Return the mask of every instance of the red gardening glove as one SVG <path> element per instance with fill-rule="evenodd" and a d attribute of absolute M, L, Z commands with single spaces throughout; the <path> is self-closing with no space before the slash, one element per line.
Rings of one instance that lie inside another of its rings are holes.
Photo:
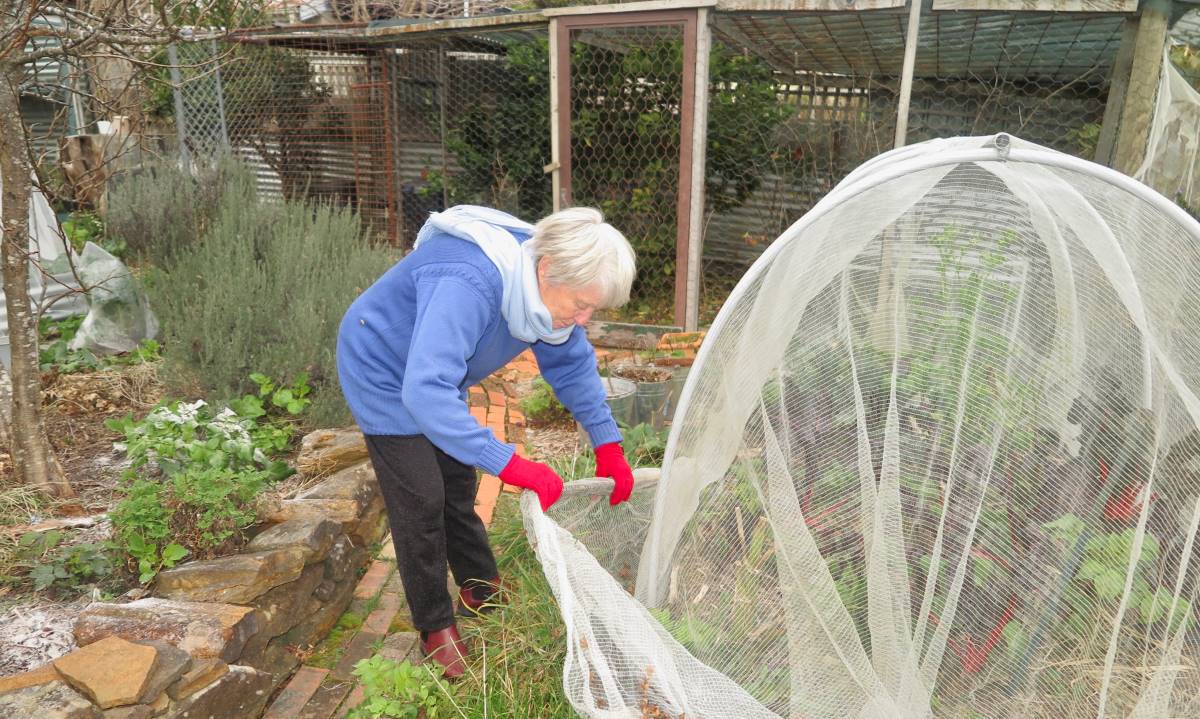
<path fill-rule="evenodd" d="M 610 505 L 614 506 L 628 499 L 632 491 L 634 482 L 633 473 L 624 455 L 622 446 L 619 441 L 595 447 L 596 467 L 596 477 L 611 477 L 615 482 L 615 486 L 610 498 Z"/>
<path fill-rule="evenodd" d="M 500 479 L 507 484 L 531 490 L 537 494 L 543 511 L 547 511 L 559 498 L 563 490 L 563 481 L 559 475 L 547 465 L 525 459 L 514 453 L 511 459 L 499 475 Z"/>

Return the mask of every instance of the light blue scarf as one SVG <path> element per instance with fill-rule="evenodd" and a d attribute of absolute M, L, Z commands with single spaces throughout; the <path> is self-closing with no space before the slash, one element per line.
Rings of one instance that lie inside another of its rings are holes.
<path fill-rule="evenodd" d="M 478 206 L 458 205 L 440 213 L 433 213 L 418 233 L 414 249 L 439 232 L 470 241 L 478 245 L 497 268 L 502 280 L 501 312 L 513 337 L 530 344 L 538 340 L 551 344 L 560 344 L 569 339 L 573 326 L 555 330 L 550 313 L 540 297 L 536 267 L 529 243 L 519 241 L 518 236 L 529 238 L 533 232 L 533 226 L 502 211 Z"/>

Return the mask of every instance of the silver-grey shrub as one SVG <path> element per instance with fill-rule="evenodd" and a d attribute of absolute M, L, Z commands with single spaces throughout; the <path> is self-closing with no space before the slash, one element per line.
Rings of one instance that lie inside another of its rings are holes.
<path fill-rule="evenodd" d="M 357 216 L 349 210 L 304 203 L 261 202 L 251 186 L 233 182 L 227 184 L 211 225 L 199 243 L 185 247 L 163 265 L 152 268 L 146 276 L 152 303 L 163 330 L 166 381 L 180 392 L 199 387 L 211 400 L 230 398 L 252 389 L 248 376 L 257 371 L 288 383 L 300 372 L 308 373 L 313 390 L 309 421 L 324 426 L 345 422 L 349 416 L 337 385 L 335 347 L 338 322 L 354 298 L 398 259 L 393 250 L 371 245 Z"/>
<path fill-rule="evenodd" d="M 108 192 L 108 208 L 105 227 L 110 236 L 124 240 L 129 249 L 139 261 L 163 265 L 175 253 L 195 244 L 211 224 L 223 194 L 233 186 L 244 187 L 254 184 L 254 176 L 250 169 L 230 157 L 222 157 L 210 166 L 202 168 L 193 174 L 182 169 L 177 161 L 169 158 L 154 159 L 115 178 Z"/>

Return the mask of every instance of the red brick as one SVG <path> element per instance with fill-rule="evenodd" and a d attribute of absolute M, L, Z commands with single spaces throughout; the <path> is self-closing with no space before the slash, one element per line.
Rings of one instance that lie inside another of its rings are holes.
<path fill-rule="evenodd" d="M 400 597 L 395 593 L 386 593 L 381 597 L 378 607 L 367 617 L 362 626 L 362 631 L 382 635 L 386 633 L 401 605 Z"/>
<path fill-rule="evenodd" d="M 313 698 L 302 709 L 300 713 L 296 715 L 296 719 L 330 719 L 346 697 L 351 692 L 352 684 L 348 682 L 335 682 L 324 684 L 317 690 Z"/>
<path fill-rule="evenodd" d="M 365 694 L 361 686 L 356 686 L 346 699 L 336 715 L 336 719 L 342 719 L 353 709 L 363 702 Z"/>
<path fill-rule="evenodd" d="M 355 665 L 359 662 L 374 656 L 377 644 L 383 640 L 385 635 L 360 631 L 345 647 L 337 666 L 332 670 L 331 675 L 334 679 L 341 681 L 356 681 L 354 674 Z"/>
<path fill-rule="evenodd" d="M 481 424 L 486 424 L 487 418 L 487 407 L 483 406 L 470 406 L 470 412 L 477 422 Z"/>
<path fill-rule="evenodd" d="M 375 560 L 360 581 L 354 592 L 354 597 L 360 599 L 369 599 L 379 593 L 392 569 L 392 565 L 386 561 Z"/>
<path fill-rule="evenodd" d="M 475 506 L 476 513 L 486 525 L 490 523 L 494 510 L 496 500 L 500 493 L 502 484 L 498 477 L 485 474 L 481 478 L 477 494 Z"/>
<path fill-rule="evenodd" d="M 299 715 L 301 709 L 305 706 L 315 693 L 328 673 L 327 669 L 305 666 L 300 668 L 280 693 L 264 715 L 262 719 L 291 719 Z"/>

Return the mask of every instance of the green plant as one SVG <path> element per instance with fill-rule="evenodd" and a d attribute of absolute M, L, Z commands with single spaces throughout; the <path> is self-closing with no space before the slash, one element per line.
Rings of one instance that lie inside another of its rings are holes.
<path fill-rule="evenodd" d="M 79 211 L 72 214 L 70 219 L 60 223 L 63 233 L 73 249 L 77 252 L 81 252 L 87 243 L 92 242 L 114 256 L 120 258 L 126 255 L 128 248 L 124 240 L 118 237 L 110 236 L 106 231 L 105 223 L 96 213 Z"/>
<path fill-rule="evenodd" d="M 84 316 L 74 316 L 59 320 L 42 317 L 39 323 L 40 334 L 39 369 L 44 372 L 52 370 L 60 374 L 95 371 L 111 366 L 130 365 L 160 360 L 160 347 L 157 341 L 148 339 L 142 340 L 134 351 L 125 354 L 98 357 L 86 348 L 74 350 L 69 347 L 81 324 Z"/>
<path fill-rule="evenodd" d="M 293 472 L 285 462 L 271 459 L 271 454 L 287 447 L 291 427 L 260 421 L 264 413 L 260 404 L 242 403 L 256 410 L 245 416 L 228 407 L 214 413 L 203 400 L 190 403 L 176 401 L 163 403 L 140 421 L 128 416 L 105 424 L 125 436 L 118 446 L 126 451 L 132 467 L 122 476 L 123 497 L 111 511 L 116 545 L 130 557 L 143 583 L 150 581 L 161 568 L 168 568 L 189 554 L 202 558 L 213 556 L 241 538 L 241 530 L 255 522 L 254 499 L 264 486 Z"/>
<path fill-rule="evenodd" d="M 230 402 L 230 407 L 241 417 L 257 420 L 256 425 L 249 430 L 254 445 L 268 452 L 280 452 L 288 448 L 294 435 L 297 421 L 311 403 L 307 374 L 303 373 L 296 376 L 290 385 L 284 385 L 260 373 L 252 373 L 249 379 L 258 386 L 258 394 L 247 394 Z"/>
<path fill-rule="evenodd" d="M 664 458 L 669 430 L 665 428 L 657 431 L 652 425 L 645 423 L 626 429 L 624 433 L 623 446 L 626 455 L 632 467 L 657 467 L 662 465 Z"/>
<path fill-rule="evenodd" d="M 163 483 L 144 479 L 127 477 L 122 487 L 124 497 L 109 511 L 114 529 L 114 546 L 125 553 L 131 560 L 141 583 L 149 583 L 161 569 L 170 568 L 189 554 L 188 550 L 176 542 L 171 541 L 171 525 L 174 511 L 167 503 L 168 488 Z"/>
<path fill-rule="evenodd" d="M 183 248 L 167 267 L 152 268 L 147 276 L 146 289 L 161 323 L 164 344 L 183 351 L 166 353 L 162 375 L 168 387 L 180 392 L 197 385 L 214 401 L 229 401 L 261 388 L 247 378 L 251 372 L 269 366 L 276 377 L 295 377 L 305 372 L 311 391 L 303 398 L 311 401 L 306 415 L 314 425 L 329 426 L 343 424 L 349 416 L 338 388 L 335 354 L 337 332 L 343 314 L 358 293 L 394 262 L 391 251 L 370 246 L 357 216 L 348 211 L 294 202 L 259 203 L 252 185 L 232 188 L 222 197 L 215 219 L 201 243 Z"/>
<path fill-rule="evenodd" d="M 65 535 L 60 530 L 50 530 L 45 532 L 25 532 L 18 541 L 18 558 L 29 569 L 29 577 L 33 580 L 35 590 L 62 589 L 78 589 L 102 580 L 111 575 L 113 568 L 111 558 L 103 545 L 95 543 L 62 544 Z"/>
<path fill-rule="evenodd" d="M 1091 536 L 1086 534 L 1086 523 L 1075 514 L 1068 514 L 1043 525 L 1051 537 L 1064 546 L 1072 547 L 1082 540 L 1086 540 L 1081 561 L 1072 579 L 1072 586 L 1064 594 L 1069 615 L 1066 625 L 1076 631 L 1088 631 L 1092 624 L 1088 607 L 1097 601 L 1104 603 L 1115 603 L 1124 593 L 1130 559 L 1133 555 L 1134 528 Z M 1165 586 L 1156 586 L 1149 580 L 1160 554 L 1160 544 L 1152 534 L 1145 533 L 1136 563 L 1128 603 L 1143 624 L 1152 625 L 1167 620 L 1168 632 L 1174 632 L 1190 615 L 1190 602 L 1182 598 L 1175 599 L 1172 591 Z"/>
<path fill-rule="evenodd" d="M 547 424 L 567 419 L 571 415 L 557 399 L 548 383 L 539 376 L 534 381 L 532 389 L 526 396 L 521 399 L 521 407 L 526 419 L 533 423 Z"/>
<path fill-rule="evenodd" d="M 1080 156 L 1089 159 L 1094 158 L 1097 147 L 1100 134 L 1102 129 L 1099 123 L 1092 122 L 1085 124 L 1078 128 L 1068 131 L 1068 138 L 1076 144 Z"/>
<path fill-rule="evenodd" d="M 213 220 L 221 197 L 227 193 L 253 191 L 255 180 L 253 173 L 238 162 L 223 156 L 213 166 L 200 169 L 194 174 L 181 168 L 177 161 L 164 159 L 147 162 L 142 167 L 118 176 L 109 192 L 107 231 L 114 241 L 123 242 L 137 259 L 162 267 L 167 266 L 175 255 L 198 242 Z"/>
<path fill-rule="evenodd" d="M 131 471 L 154 468 L 171 477 L 193 463 L 216 468 L 228 467 L 235 470 L 263 470 L 274 480 L 288 476 L 292 471 L 286 463 L 270 459 L 266 453 L 274 447 L 255 444 L 256 417 L 241 416 L 233 409 L 228 407 L 214 413 L 203 399 L 190 403 L 171 401 L 162 403 L 141 420 L 134 420 L 131 415 L 106 421 L 106 426 L 124 435 L 124 441 L 116 446 L 126 451 L 131 463 Z"/>
<path fill-rule="evenodd" d="M 79 253 L 88 241 L 99 242 L 104 235 L 104 223 L 98 215 L 92 212 L 79 211 L 71 214 L 71 219 L 61 222 L 61 229 L 74 250 Z"/>
<path fill-rule="evenodd" d="M 363 702 L 349 715 L 357 719 L 404 718 L 424 717 L 434 719 L 443 715 L 441 711 L 449 694 L 449 688 L 444 680 L 436 676 L 425 666 L 414 666 L 407 661 L 398 663 L 378 655 L 357 662 L 353 674 L 360 679 L 364 694 Z"/>

